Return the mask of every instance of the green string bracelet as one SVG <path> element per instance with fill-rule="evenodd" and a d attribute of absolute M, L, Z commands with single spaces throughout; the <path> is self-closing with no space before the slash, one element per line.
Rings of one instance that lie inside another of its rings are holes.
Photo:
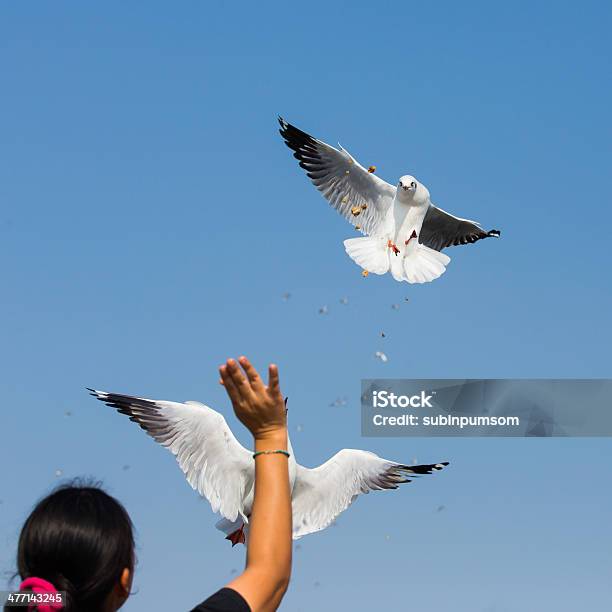
<path fill-rule="evenodd" d="M 262 451 L 258 451 L 253 454 L 253 459 L 260 455 L 273 454 L 280 454 L 285 455 L 288 459 L 290 456 L 289 452 L 288 452 L 284 450 L 264 450 Z"/>

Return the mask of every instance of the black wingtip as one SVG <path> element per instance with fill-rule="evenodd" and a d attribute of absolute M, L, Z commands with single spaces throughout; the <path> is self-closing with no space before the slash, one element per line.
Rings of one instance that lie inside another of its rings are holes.
<path fill-rule="evenodd" d="M 440 471 L 445 467 L 449 465 L 449 462 L 439 462 L 435 464 L 411 465 L 402 465 L 398 467 L 407 472 L 417 478 L 420 476 L 434 473 L 436 471 Z"/>
<path fill-rule="evenodd" d="M 496 229 L 492 229 L 486 234 L 490 237 L 500 237 L 501 233 L 501 231 Z"/>
<path fill-rule="evenodd" d="M 277 119 L 278 119 L 278 122 L 281 127 L 281 129 L 279 130 L 281 134 L 285 134 L 288 128 L 289 128 L 289 124 L 280 114 Z"/>

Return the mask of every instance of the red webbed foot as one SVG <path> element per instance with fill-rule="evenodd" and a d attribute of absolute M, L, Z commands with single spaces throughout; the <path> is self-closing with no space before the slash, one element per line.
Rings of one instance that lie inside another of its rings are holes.
<path fill-rule="evenodd" d="M 238 530 L 237 530 L 226 536 L 227 540 L 231 541 L 233 547 L 239 543 L 245 544 L 246 540 L 244 532 L 244 523 Z"/>

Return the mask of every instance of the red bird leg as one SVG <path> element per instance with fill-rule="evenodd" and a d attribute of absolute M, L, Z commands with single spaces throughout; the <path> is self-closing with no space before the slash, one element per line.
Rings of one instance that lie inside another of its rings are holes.
<path fill-rule="evenodd" d="M 410 237 L 405 241 L 405 242 L 406 247 L 413 238 L 417 238 L 417 234 L 415 230 L 414 229 Z"/>
<path fill-rule="evenodd" d="M 246 540 L 244 532 L 244 522 L 239 529 L 226 536 L 225 540 L 226 539 L 231 541 L 233 547 L 239 543 L 245 544 Z"/>
<path fill-rule="evenodd" d="M 389 239 L 388 242 L 388 248 L 391 248 L 396 256 L 400 253 L 400 251 L 396 245 Z"/>

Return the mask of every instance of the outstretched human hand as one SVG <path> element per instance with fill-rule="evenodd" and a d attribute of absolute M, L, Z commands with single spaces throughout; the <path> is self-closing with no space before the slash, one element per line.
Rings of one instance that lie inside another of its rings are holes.
<path fill-rule="evenodd" d="M 286 412 L 283 397 L 280 390 L 278 369 L 276 365 L 270 363 L 268 385 L 266 386 L 256 370 L 246 357 L 242 356 L 237 361 L 231 358 L 219 368 L 221 379 L 219 383 L 223 384 L 232 402 L 233 408 L 237 417 L 250 431 L 255 439 L 264 440 L 275 436 L 286 431 Z M 244 375 L 239 365 L 244 369 Z"/>

